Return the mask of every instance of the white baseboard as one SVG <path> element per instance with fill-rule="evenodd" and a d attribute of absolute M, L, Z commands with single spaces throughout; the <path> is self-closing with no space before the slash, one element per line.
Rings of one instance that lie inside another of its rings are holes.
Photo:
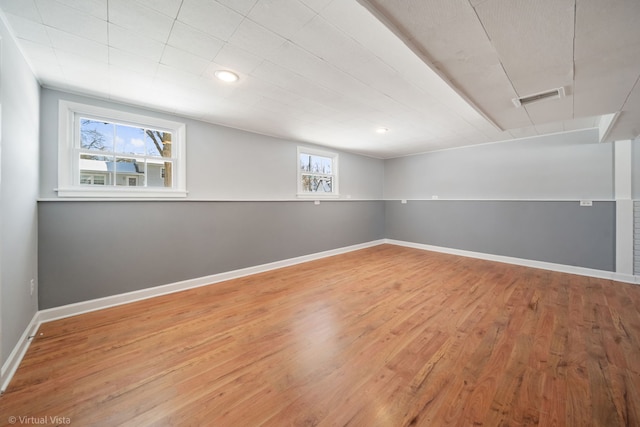
<path fill-rule="evenodd" d="M 274 262 L 212 275 L 173 283 L 126 293 L 81 302 L 39 311 L 41 323 L 76 315 L 159 296 L 242 277 L 332 256 L 383 244 L 384 240 L 379 240 L 321 252 Z"/>
<path fill-rule="evenodd" d="M 640 276 L 634 276 L 599 270 L 490 254 L 469 251 L 389 239 L 381 239 L 365 243 L 312 254 L 260 265 L 212 275 L 97 299 L 67 305 L 39 311 L 35 315 L 7 360 L 2 367 L 0 380 L 1 392 L 5 391 L 17 369 L 29 346 L 31 337 L 35 334 L 42 323 L 128 303 L 142 300 L 255 274 L 366 248 L 386 243 L 401 246 L 493 261 L 579 275 L 613 280 L 627 283 L 640 284 Z"/>
<path fill-rule="evenodd" d="M 383 244 L 384 239 L 369 242 L 293 258 L 217 274 L 159 286 L 151 288 L 101 298 L 38 311 L 35 315 L 7 360 L 3 365 L 0 378 L 1 392 L 5 391 L 23 358 L 31 342 L 30 337 L 35 335 L 40 325 L 47 322 L 111 307 L 190 289 L 285 267 Z"/>
<path fill-rule="evenodd" d="M 424 250 L 480 259 L 505 263 L 559 272 L 605 279 L 634 284 L 640 284 L 640 276 L 636 276 L 607 271 L 567 265 L 519 258 L 506 256 L 483 253 L 443 247 L 389 239 L 384 239 L 385 243 Z"/>
<path fill-rule="evenodd" d="M 2 366 L 0 374 L 0 393 L 4 393 L 10 382 L 13 376 L 17 370 L 30 344 L 32 338 L 36 333 L 41 323 L 39 319 L 39 312 L 35 312 L 34 316 L 20 338 L 17 344 L 14 348 L 5 362 Z"/>

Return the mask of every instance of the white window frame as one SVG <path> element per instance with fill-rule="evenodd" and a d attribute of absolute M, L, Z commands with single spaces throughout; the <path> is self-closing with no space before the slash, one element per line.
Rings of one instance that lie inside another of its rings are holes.
<path fill-rule="evenodd" d="M 187 196 L 186 181 L 186 125 L 183 123 L 111 109 L 61 100 L 59 106 L 58 186 L 56 190 L 59 197 L 83 197 L 154 198 L 174 198 Z M 80 185 L 79 154 L 79 146 L 75 139 L 80 137 L 76 131 L 76 121 L 83 115 L 104 119 L 105 121 L 132 126 L 162 130 L 172 133 L 173 173 L 173 188 L 116 186 L 94 186 Z"/>
<path fill-rule="evenodd" d="M 297 148 L 296 164 L 297 174 L 297 196 L 300 198 L 320 199 L 333 198 L 339 198 L 339 153 L 299 146 Z M 302 175 L 307 174 L 302 172 L 300 165 L 300 158 L 301 154 L 306 154 L 324 157 L 331 158 L 332 162 L 332 174 L 330 175 L 332 178 L 332 192 L 307 192 L 303 191 L 302 182 Z"/>

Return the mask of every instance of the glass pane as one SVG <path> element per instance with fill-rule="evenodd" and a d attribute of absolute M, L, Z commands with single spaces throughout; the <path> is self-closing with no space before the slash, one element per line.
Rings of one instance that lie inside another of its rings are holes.
<path fill-rule="evenodd" d="M 332 177 L 324 176 L 320 176 L 302 175 L 302 191 L 305 192 L 332 193 L 333 189 L 332 188 L 333 186 Z"/>
<path fill-rule="evenodd" d="M 135 159 L 117 158 L 115 164 L 112 164 L 116 177 L 116 186 L 144 186 L 144 163 L 138 163 Z"/>
<path fill-rule="evenodd" d="M 165 162 L 154 160 L 147 160 L 147 187 L 159 187 L 172 188 L 173 162 Z"/>
<path fill-rule="evenodd" d="M 319 173 L 324 174 L 332 174 L 332 158 L 301 153 L 300 156 L 300 167 L 303 172 Z"/>
<path fill-rule="evenodd" d="M 113 124 L 84 118 L 80 118 L 81 148 L 99 151 L 113 151 L 114 147 L 113 143 L 114 139 L 114 133 Z"/>
<path fill-rule="evenodd" d="M 116 134 L 115 138 L 116 144 L 116 152 L 137 155 L 145 155 L 145 134 L 144 129 L 136 127 L 121 125 L 115 125 L 115 130 Z"/>
<path fill-rule="evenodd" d="M 109 156 L 101 156 L 97 155 L 81 154 L 79 162 L 80 176 L 80 184 L 87 185 L 110 185 L 111 181 L 110 165 L 113 163 L 113 158 Z"/>
<path fill-rule="evenodd" d="M 157 157 L 172 157 L 171 148 L 172 134 L 168 132 L 164 132 L 152 130 L 146 130 L 145 133 L 147 153 L 148 156 Z"/>

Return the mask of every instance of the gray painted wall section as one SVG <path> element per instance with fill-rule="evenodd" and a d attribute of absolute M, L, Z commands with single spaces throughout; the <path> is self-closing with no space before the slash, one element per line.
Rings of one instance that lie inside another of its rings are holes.
<path fill-rule="evenodd" d="M 0 224 L 0 336 L 1 357 L 3 365 L 37 311 L 37 295 L 30 296 L 30 279 L 37 279 L 37 221 L 38 173 L 39 85 L 1 20 L 0 29 L 2 63 L 0 71 L 1 135 Z"/>
<path fill-rule="evenodd" d="M 384 201 L 322 201 L 319 206 L 309 202 L 161 202 L 143 201 L 121 202 L 52 202 L 39 202 L 39 268 L 41 280 L 39 297 L 40 309 L 44 309 L 209 275 L 372 241 L 384 238 Z"/>
<path fill-rule="evenodd" d="M 184 122 L 186 126 L 187 176 L 188 200 L 295 200 L 297 191 L 297 146 L 314 146 L 309 144 L 280 139 L 158 112 L 43 88 L 41 107 L 42 125 L 40 194 L 42 198 L 56 198 L 58 194 L 54 190 L 58 185 L 58 106 L 61 99 L 165 119 Z M 382 200 L 384 161 L 334 150 L 339 153 L 339 187 L 342 199 L 373 200 Z"/>
<path fill-rule="evenodd" d="M 615 202 L 595 202 L 592 207 L 580 207 L 578 202 L 554 201 L 409 201 L 406 205 L 396 201 L 387 201 L 385 207 L 385 237 L 398 240 L 464 250 L 609 271 L 615 271 Z"/>
<path fill-rule="evenodd" d="M 431 199 L 435 195 L 443 199 L 613 199 L 613 144 L 598 143 L 598 129 L 581 131 L 429 153 L 413 156 L 385 160 L 384 199 Z"/>

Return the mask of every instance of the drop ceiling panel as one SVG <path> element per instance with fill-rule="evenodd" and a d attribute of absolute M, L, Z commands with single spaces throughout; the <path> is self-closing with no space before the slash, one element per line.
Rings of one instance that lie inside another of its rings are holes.
<path fill-rule="evenodd" d="M 127 29 L 142 36 L 165 43 L 169 36 L 173 23 L 173 18 L 129 0 L 109 0 L 108 4 L 109 8 L 109 22 Z"/>
<path fill-rule="evenodd" d="M 242 15 L 228 7 L 221 4 L 215 1 L 205 0 L 184 0 L 180 9 L 177 19 L 184 23 L 222 40 L 226 42 L 234 32 L 243 19 Z"/>
<path fill-rule="evenodd" d="M 13 14 L 31 20 L 35 22 L 42 23 L 41 17 L 34 0 L 0 0 L 0 6 L 5 13 Z"/>
<path fill-rule="evenodd" d="M 180 49 L 210 61 L 217 55 L 224 45 L 223 41 L 206 33 L 202 32 L 179 21 L 175 21 L 173 26 L 167 44 L 175 48 Z"/>
<path fill-rule="evenodd" d="M 558 121 L 573 119 L 573 99 L 570 95 L 559 99 L 548 99 L 536 102 L 521 107 L 519 108 L 525 108 L 533 124 L 537 126 Z"/>
<path fill-rule="evenodd" d="M 640 16 L 640 2 L 632 0 L 614 0 L 603 2 L 578 0 L 576 6 L 575 71 L 575 113 L 577 117 L 582 116 L 605 114 L 621 110 L 640 73 L 640 28 L 637 23 Z"/>
<path fill-rule="evenodd" d="M 263 61 L 262 57 L 253 54 L 231 44 L 226 44 L 215 57 L 214 60 L 217 64 L 220 64 L 224 67 L 243 74 L 249 74 Z"/>
<path fill-rule="evenodd" d="M 258 0 L 217 0 L 217 2 L 228 7 L 241 14 L 244 15 L 248 14 L 255 5 Z"/>
<path fill-rule="evenodd" d="M 317 13 L 319 13 L 323 11 L 327 6 L 333 2 L 333 0 L 301 0 L 301 2 Z"/>
<path fill-rule="evenodd" d="M 113 48 L 109 48 L 109 64 L 116 67 L 146 76 L 146 78 L 151 79 L 155 76 L 158 66 L 158 62 L 127 52 Z"/>
<path fill-rule="evenodd" d="M 108 64 L 108 46 L 105 44 L 101 44 L 89 39 L 83 38 L 51 27 L 47 27 L 47 31 L 52 45 L 57 52 L 70 52 L 84 57 L 89 61 L 96 61 Z M 82 61 L 74 62 L 74 66 L 80 66 Z"/>
<path fill-rule="evenodd" d="M 141 5 L 149 8 L 168 16 L 172 18 L 176 16 L 182 4 L 182 0 L 134 0 Z M 81 0 L 74 0 L 79 1 Z"/>
<path fill-rule="evenodd" d="M 256 23 L 248 19 L 244 19 L 229 39 L 229 43 L 235 46 L 257 55 L 268 55 L 284 44 L 286 39 Z"/>
<path fill-rule="evenodd" d="M 161 64 L 187 72 L 198 76 L 202 75 L 209 64 L 209 61 L 185 51 L 170 46 L 166 46 L 162 55 Z"/>
<path fill-rule="evenodd" d="M 89 14 L 101 20 L 106 21 L 108 16 L 107 9 L 107 4 L 102 0 L 55 0 L 60 3 Z"/>
<path fill-rule="evenodd" d="M 50 40 L 46 31 L 46 27 L 40 24 L 17 15 L 7 14 L 7 18 L 14 31 L 15 35 L 20 39 L 29 41 L 45 45 L 51 45 Z"/>
<path fill-rule="evenodd" d="M 298 0 L 259 0 L 253 8 L 248 14 L 248 18 L 270 30 L 286 38 L 290 38 L 310 21 L 314 17 L 316 13 L 311 9 Z"/>
<path fill-rule="evenodd" d="M 109 46 L 156 62 L 160 61 L 165 44 L 151 38 L 145 37 L 126 29 L 113 24 L 109 24 Z"/>
<path fill-rule="evenodd" d="M 573 46 L 574 0 L 490 0 L 477 5 L 476 11 L 508 77 L 520 97 L 564 86 L 570 86 L 573 79 Z M 544 43 L 552 39 L 554 43 Z"/>
<path fill-rule="evenodd" d="M 85 13 L 52 0 L 37 0 L 36 4 L 43 22 L 46 25 L 75 35 L 84 38 L 103 44 L 107 43 L 107 22 L 97 18 L 89 14 Z"/>

